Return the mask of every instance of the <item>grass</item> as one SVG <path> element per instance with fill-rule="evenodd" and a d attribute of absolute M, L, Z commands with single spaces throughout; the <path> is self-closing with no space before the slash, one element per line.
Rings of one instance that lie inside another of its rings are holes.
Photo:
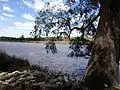
<path fill-rule="evenodd" d="M 3 51 L 0 51 L 0 72 L 12 72 L 18 70 L 18 71 L 29 70 L 34 70 L 32 71 L 36 70 L 40 71 L 53 75 L 60 74 L 64 74 L 62 72 L 52 71 L 47 68 L 39 66 L 40 65 L 31 65 L 28 60 L 23 58 L 19 58 L 13 55 L 14 56 L 9 56 L 8 54 Z M 65 74 L 63 75 L 68 75 L 66 74 Z"/>
<path fill-rule="evenodd" d="M 22 70 L 30 68 L 30 64 L 27 60 L 19 58 L 17 58 L 13 55 L 14 56 L 9 56 L 9 55 L 2 51 L 0 51 L 0 71 L 7 71 L 11 72 L 17 70 Z"/>
<path fill-rule="evenodd" d="M 64 75 L 69 77 L 71 75 L 65 74 L 61 73 L 63 72 L 50 71 L 49 69 L 41 67 L 38 65 L 31 65 L 28 60 L 22 58 L 18 58 L 14 56 L 10 56 L 4 52 L 2 51 L 0 51 L 0 72 L 12 72 L 18 70 L 18 71 L 29 70 L 33 71 L 37 70 L 46 75 L 48 75 L 48 80 L 46 82 L 50 83 L 49 82 L 49 78 L 53 78 L 54 79 L 58 77 L 59 76 L 64 76 Z M 81 80 L 81 84 L 80 82 L 75 83 L 77 82 L 73 83 L 69 83 L 71 87 L 71 88 L 73 87 L 76 89 L 69 89 L 69 87 L 65 87 L 68 89 L 59 89 L 62 90 L 88 90 L 87 88 Z M 67 84 L 63 85 L 62 86 L 61 88 L 66 85 Z M 74 84 L 76 85 L 78 86 L 74 86 Z M 81 87 L 83 89 L 80 89 Z M 62 82 L 61 80 L 60 82 Z M 77 89 L 78 87 L 79 89 Z M 52 90 L 51 88 L 50 90 Z"/>
<path fill-rule="evenodd" d="M 27 59 L 21 58 L 19 56 L 19 58 L 14 55 L 12 56 L 9 55 L 3 51 L 0 51 L 0 72 L 12 72 L 16 70 L 22 71 L 25 70 L 35 70 L 47 72 L 49 71 L 45 68 L 41 67 L 38 65 L 31 65 Z"/>

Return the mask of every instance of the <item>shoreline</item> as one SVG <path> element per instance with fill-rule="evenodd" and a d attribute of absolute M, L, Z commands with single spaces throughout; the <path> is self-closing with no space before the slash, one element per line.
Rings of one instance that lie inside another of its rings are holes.
<path fill-rule="evenodd" d="M 69 41 L 53 41 L 57 44 L 69 44 Z M 30 43 L 47 43 L 49 41 L 27 41 Z"/>
<path fill-rule="evenodd" d="M 10 42 L 23 43 L 47 43 L 49 41 L 0 41 L 1 42 Z M 69 41 L 53 41 L 57 44 L 69 44 Z"/>
<path fill-rule="evenodd" d="M 0 68 L 0 90 L 89 90 L 87 86 L 81 81 L 82 77 L 78 77 L 72 76 L 68 74 L 65 74 L 61 72 L 55 72 L 48 69 L 40 66 L 38 65 L 29 65 L 31 64 L 27 60 L 20 58 L 19 58 L 15 56 L 10 56 L 6 53 L 4 52 L 0 52 L 1 63 Z"/>

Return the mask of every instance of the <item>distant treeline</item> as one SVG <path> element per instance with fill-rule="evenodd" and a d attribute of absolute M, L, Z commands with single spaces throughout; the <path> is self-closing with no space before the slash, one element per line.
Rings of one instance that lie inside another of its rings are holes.
<path fill-rule="evenodd" d="M 63 41 L 67 40 L 67 38 L 57 37 L 44 37 L 36 38 L 26 37 L 28 38 L 20 37 L 19 38 L 13 37 L 6 37 L 2 36 L 1 38 L 0 36 L 0 41 L 24 41 L 22 42 L 27 41 L 45 41 L 49 40 L 58 41 Z"/>

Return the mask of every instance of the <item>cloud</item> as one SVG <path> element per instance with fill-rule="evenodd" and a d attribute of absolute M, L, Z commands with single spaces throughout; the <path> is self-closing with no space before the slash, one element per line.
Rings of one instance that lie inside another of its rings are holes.
<path fill-rule="evenodd" d="M 3 12 L 0 16 L 0 24 L 4 22 L 5 21 L 6 21 L 11 18 L 12 18 L 16 17 L 14 15 Z"/>
<path fill-rule="evenodd" d="M 0 2 L 7 2 L 11 0 L 9 0 L 0 0 Z"/>
<path fill-rule="evenodd" d="M 24 7 L 20 6 L 21 9 L 26 9 Z"/>
<path fill-rule="evenodd" d="M 47 3 L 42 1 L 44 0 L 34 0 L 34 2 L 32 2 L 29 0 L 22 0 L 23 4 L 29 7 L 30 8 L 34 9 L 36 11 L 45 10 L 45 3 Z M 50 8 L 53 8 L 54 6 L 54 10 L 52 11 L 57 11 L 58 9 L 61 10 L 68 10 L 69 8 L 69 7 L 63 4 L 62 1 L 63 0 L 54 0 L 50 2 Z"/>
<path fill-rule="evenodd" d="M 35 0 L 34 7 L 35 10 L 42 10 L 42 9 L 45 5 L 45 3 L 41 0 Z"/>
<path fill-rule="evenodd" d="M 25 37 L 30 37 L 30 34 L 31 30 L 22 30 L 15 27 L 9 27 L 5 28 L 1 28 L 0 36 L 4 36 L 13 37 L 20 37 L 21 35 L 25 35 Z M 16 32 L 16 30 L 17 30 L 17 31 Z"/>
<path fill-rule="evenodd" d="M 21 35 L 25 35 L 26 37 L 30 37 L 30 33 L 34 28 L 34 22 L 14 22 L 12 26 L 8 26 L 1 28 L 0 32 L 1 30 L 0 35 L 1 36 L 7 36 L 16 37 L 20 37 Z"/>
<path fill-rule="evenodd" d="M 25 9 L 25 8 L 22 2 L 20 1 L 22 0 L 18 1 L 20 0 L 17 0 L 17 4 L 18 4 L 20 9 Z"/>
<path fill-rule="evenodd" d="M 50 5 L 50 7 L 53 11 L 54 12 L 61 10 L 67 11 L 68 9 L 69 11 L 69 7 L 63 4 L 64 3 L 60 3 L 58 4 L 54 4 Z"/>
<path fill-rule="evenodd" d="M 14 12 L 14 10 L 13 10 L 9 7 L 5 5 L 3 5 L 3 10 L 6 11 L 10 12 Z"/>
<path fill-rule="evenodd" d="M 9 19 L 9 18 L 13 18 L 16 17 L 11 14 L 3 13 L 0 15 L 0 23 Z"/>
<path fill-rule="evenodd" d="M 30 14 L 23 14 L 22 16 L 26 19 L 33 21 L 36 19 Z"/>
<path fill-rule="evenodd" d="M 27 30 L 33 30 L 34 28 L 34 22 L 23 22 L 25 23 L 21 22 L 15 22 L 13 23 L 15 27 L 12 28 L 14 28 Z M 7 28 L 10 29 L 12 27 Z"/>
<path fill-rule="evenodd" d="M 33 7 L 33 3 L 27 0 L 20 0 L 22 1 L 24 5 L 29 6 L 27 7 L 31 8 Z"/>
<path fill-rule="evenodd" d="M 36 10 L 40 10 L 44 7 L 45 3 L 41 0 L 34 0 L 34 2 L 33 2 L 29 0 L 22 0 L 23 4 L 30 8 L 34 9 L 36 12 Z"/>
<path fill-rule="evenodd" d="M 7 20 L 7 18 L 1 15 L 0 18 L 0 22 Z"/>
<path fill-rule="evenodd" d="M 12 18 L 15 17 L 14 15 L 6 13 L 1 14 L 6 17 Z"/>

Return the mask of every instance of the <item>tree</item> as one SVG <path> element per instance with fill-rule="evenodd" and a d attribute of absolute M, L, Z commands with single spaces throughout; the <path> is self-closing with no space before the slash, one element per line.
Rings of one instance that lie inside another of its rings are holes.
<path fill-rule="evenodd" d="M 119 60 L 120 42 L 119 44 L 120 36 L 120 23 L 119 25 L 120 19 L 120 5 L 119 7 L 120 1 L 118 0 L 99 0 L 100 6 L 101 4 L 100 11 L 100 18 L 98 26 L 98 31 L 93 45 L 92 54 L 87 67 L 85 75 L 85 81 L 88 86 L 93 90 L 105 90 L 105 88 L 110 88 L 106 90 L 115 90 L 112 88 L 113 89 L 109 89 L 113 86 L 118 84 L 118 74 Z"/>
<path fill-rule="evenodd" d="M 22 40 L 26 39 L 25 38 L 24 35 L 21 35 L 19 39 Z"/>
<path fill-rule="evenodd" d="M 78 5 L 78 2 L 68 3 L 70 2 L 68 2 L 64 4 L 60 4 L 51 6 L 50 3 L 45 6 L 43 10 L 39 11 L 38 16 L 36 18 L 35 23 L 35 27 L 36 27 L 33 32 L 34 36 L 38 36 L 37 32 L 40 31 L 41 33 L 45 32 L 47 37 L 50 32 L 51 32 L 56 35 L 59 36 L 63 35 L 67 36 L 70 41 L 71 37 L 71 33 L 75 30 L 75 31 L 79 32 L 81 39 L 82 43 L 84 43 L 84 38 L 90 36 L 94 36 L 96 34 L 96 30 L 95 25 L 92 21 L 92 24 L 91 22 L 93 18 L 94 23 L 97 18 L 98 18 L 99 14 L 97 14 L 96 10 L 99 8 L 93 8 L 92 4 L 89 4 L 90 1 L 86 0 L 84 0 L 84 3 L 82 3 L 82 0 Z M 55 8 L 59 6 L 64 7 L 66 6 L 66 9 L 57 8 L 57 10 Z M 87 45 L 86 49 L 88 52 L 88 49 L 91 45 L 92 44 L 88 45 Z M 71 42 L 72 43 L 71 45 L 75 44 Z M 80 44 L 78 45 L 82 45 L 84 44 Z M 82 56 L 84 55 L 80 55 L 78 56 Z M 85 53 L 88 54 L 88 53 L 89 52 Z M 74 51 L 77 49 L 73 50 Z M 80 49 L 79 51 L 81 52 Z"/>
<path fill-rule="evenodd" d="M 55 16 L 54 18 L 55 14 L 54 12 L 53 14 L 54 6 L 52 7 L 51 8 L 50 3 L 46 3 L 45 8 L 44 6 L 43 10 L 39 11 L 37 16 L 35 20 L 35 24 L 34 29 L 31 33 L 34 33 L 34 36 L 41 36 L 41 34 L 45 34 L 45 36 L 48 36 L 51 31 L 51 28 L 52 30 L 54 26 L 55 28 L 55 26 L 57 22 L 56 23 L 56 19 Z"/>
<path fill-rule="evenodd" d="M 56 18 L 55 21 L 57 20 L 63 22 L 61 25 L 68 28 L 69 25 L 73 26 L 72 29 L 73 30 L 79 30 L 79 31 L 81 34 L 81 38 L 83 38 L 83 41 L 85 36 L 90 35 L 86 32 L 93 31 L 91 32 L 95 32 L 97 31 L 97 35 L 95 35 L 95 40 L 94 40 L 92 52 L 91 57 L 88 63 L 87 69 L 86 70 L 84 80 L 85 78 L 85 83 L 93 90 L 105 90 L 105 88 L 111 87 L 118 84 L 118 73 L 120 46 L 119 39 L 120 41 L 120 23 L 119 25 L 120 17 L 120 5 L 119 7 L 120 1 L 118 0 L 83 0 L 79 0 L 79 4 L 72 7 L 68 10 L 71 14 L 72 18 L 78 15 L 78 17 L 83 16 L 86 18 L 83 20 L 82 21 L 82 25 L 79 27 L 80 24 L 74 25 L 69 24 L 70 20 L 73 20 L 70 18 L 66 18 L 64 15 L 66 12 L 63 14 L 64 17 L 60 19 Z M 97 30 L 96 30 L 94 31 L 95 26 L 94 24 L 95 20 L 100 16 L 99 22 Z M 97 9 L 100 3 L 100 9 L 97 15 L 96 13 L 91 14 L 92 10 L 96 9 L 97 6 Z M 75 4 L 75 0 L 69 0 L 67 1 L 69 7 L 73 1 L 74 1 Z M 62 16 L 61 14 L 57 13 L 57 16 Z M 58 23 L 54 25 L 58 25 L 59 22 L 56 22 Z M 70 29 L 66 30 L 69 32 Z M 77 15 L 74 13 L 78 13 Z M 66 24 L 66 20 L 68 21 Z M 80 21 L 75 21 L 78 22 Z M 110 88 L 108 89 L 110 90 Z M 77 7 L 78 6 L 80 7 Z"/>
<path fill-rule="evenodd" d="M 84 80 L 85 78 L 85 82 L 88 86 L 90 88 L 93 90 L 115 90 L 111 87 L 113 87 L 118 84 L 118 72 L 119 60 L 120 42 L 119 44 L 120 36 L 120 23 L 119 25 L 120 17 L 120 5 L 119 7 L 120 1 L 118 0 L 91 0 L 91 1 L 95 6 L 99 4 L 100 4 L 100 9 L 98 14 L 96 17 L 100 15 L 100 18 L 97 30 L 97 35 L 95 36 L 95 40 L 93 44 L 92 54 L 90 59 L 88 63 L 87 69 L 86 70 Z M 83 30 L 84 30 L 89 27 L 87 27 L 87 26 L 92 25 L 96 18 L 95 18 L 93 19 L 92 19 Z"/>
<path fill-rule="evenodd" d="M 45 32 L 47 37 L 50 32 L 51 32 L 56 35 L 66 35 L 70 41 L 71 33 L 75 30 L 83 33 L 85 31 L 80 29 L 82 29 L 82 28 L 86 26 L 89 21 L 95 16 L 96 16 L 96 7 L 93 11 L 91 8 L 93 7 L 91 5 L 85 5 L 88 3 L 87 0 L 85 0 L 85 2 L 81 5 L 82 4 L 77 4 L 77 2 L 74 2 L 74 4 L 72 7 L 70 3 L 62 4 L 52 5 L 52 7 L 50 3 L 49 3 L 45 6 L 43 10 L 39 11 L 39 12 L 36 18 L 35 23 L 35 27 L 38 27 L 32 32 L 35 32 L 40 31 L 41 33 Z M 85 35 L 85 34 L 87 35 L 91 30 L 95 30 L 96 29 L 93 23 L 92 24 L 89 28 L 89 29 L 85 30 L 88 32 L 87 34 L 86 33 L 82 34 L 82 37 L 86 36 Z M 62 9 L 60 8 L 58 7 L 62 7 Z M 37 34 L 35 33 L 35 35 L 39 35 Z M 87 7 L 89 6 L 89 8 Z"/>
<path fill-rule="evenodd" d="M 84 0 L 84 4 L 82 0 L 78 0 L 80 1 L 75 3 L 80 3 L 70 9 L 72 11 L 76 11 L 74 12 L 79 14 L 76 14 L 83 17 L 81 18 L 80 19 L 80 24 L 77 25 L 79 26 L 74 26 L 73 25 L 72 30 L 76 30 L 80 32 L 81 36 L 76 38 L 72 40 L 70 40 L 70 49 L 72 49 L 72 50 L 68 56 L 76 56 L 76 53 L 77 55 L 77 57 L 83 57 L 88 58 L 91 54 L 92 42 L 88 40 L 85 39 L 90 37 L 88 36 L 92 36 L 93 40 L 94 38 L 94 37 L 96 34 L 96 28 L 95 24 L 97 24 L 96 21 L 97 19 L 98 21 L 99 14 L 101 14 L 96 11 L 99 10 L 99 6 L 98 8 L 97 4 L 95 8 L 92 3 L 88 0 Z M 85 51 L 81 50 L 84 48 Z M 78 48 L 79 46 L 79 49 L 74 49 L 77 48 Z M 78 55 L 77 53 L 79 53 L 79 55 Z M 74 1 L 76 0 L 72 0 Z M 68 1 L 67 3 L 69 3 Z M 81 27 L 80 25 L 81 23 Z M 72 6 L 72 3 L 71 4 Z"/>

